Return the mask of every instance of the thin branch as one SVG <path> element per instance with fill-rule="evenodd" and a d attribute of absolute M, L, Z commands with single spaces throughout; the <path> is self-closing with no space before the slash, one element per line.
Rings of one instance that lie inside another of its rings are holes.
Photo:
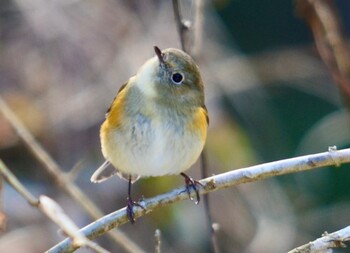
<path fill-rule="evenodd" d="M 2 199 L 4 192 L 4 186 L 3 177 L 0 176 L 0 232 L 3 232 L 6 228 L 7 217 L 3 209 L 3 197 Z"/>
<path fill-rule="evenodd" d="M 76 224 L 72 221 L 60 206 L 60 205 L 50 198 L 46 196 L 42 195 L 39 202 L 39 210 L 41 211 L 61 228 L 65 234 L 66 234 L 72 239 L 74 244 L 80 247 L 87 247 L 93 250 L 98 253 L 111 253 L 106 250 L 94 242 L 93 242 L 86 238 L 84 234 L 80 231 Z"/>
<path fill-rule="evenodd" d="M 342 27 L 341 21 L 339 18 L 334 1 L 326 0 L 296 0 L 296 4 L 297 10 L 300 16 L 305 19 L 306 22 L 309 26 L 313 34 L 317 49 L 323 61 L 328 68 L 334 80 L 342 92 L 349 108 L 350 108 L 350 52 Z"/>
<path fill-rule="evenodd" d="M 209 235 L 211 244 L 212 252 L 216 253 L 220 252 L 218 243 L 217 238 L 217 231 L 214 229 L 212 215 L 210 208 L 210 200 L 209 195 L 205 195 L 203 199 L 203 200 L 207 223 L 207 227 L 209 228 Z M 209 176 L 208 173 L 208 168 L 207 159 L 206 155 L 205 150 L 203 150 L 200 157 L 201 161 L 201 170 L 202 178 L 205 178 Z"/>
<path fill-rule="evenodd" d="M 59 166 L 36 140 L 15 114 L 8 106 L 6 102 L 0 97 L 0 111 L 16 131 L 19 136 L 24 142 L 36 158 L 41 162 L 43 166 L 55 180 L 56 183 L 64 190 L 78 203 L 86 210 L 89 215 L 95 219 L 101 218 L 104 214 L 74 183 L 69 180 L 69 179 Z M 135 252 L 141 253 L 144 252 L 141 248 L 120 231 L 114 230 L 109 234 L 116 243 L 124 248 L 128 252 L 136 253 Z"/>
<path fill-rule="evenodd" d="M 158 229 L 157 228 L 154 235 L 155 237 L 155 253 L 161 253 L 161 231 Z"/>
<path fill-rule="evenodd" d="M 202 33 L 203 19 L 203 0 L 198 0 L 194 2 L 196 4 L 194 32 L 194 39 L 192 49 L 192 53 L 196 57 L 198 57 L 201 46 Z M 179 34 L 182 47 L 182 50 L 189 53 L 186 46 L 189 45 L 188 36 L 188 26 L 185 30 L 186 27 L 183 22 L 179 4 L 177 0 L 173 0 L 173 10 L 175 19 Z M 213 253 L 220 253 L 219 248 L 215 231 L 213 227 L 212 215 L 210 209 L 209 196 L 205 195 L 203 200 L 204 204 L 204 208 L 208 225 L 209 235 L 211 247 Z M 203 150 L 200 156 L 201 164 L 201 177 L 204 178 L 208 177 L 208 168 L 205 154 L 205 150 Z"/>
<path fill-rule="evenodd" d="M 173 8 L 174 16 L 180 39 L 182 51 L 189 53 L 188 45 L 187 40 L 189 28 L 190 27 L 189 22 L 185 22 L 182 17 L 181 15 L 180 6 L 178 2 L 178 0 L 174 0 L 172 1 L 173 5 Z"/>
<path fill-rule="evenodd" d="M 289 253 L 311 253 L 330 252 L 329 249 L 336 248 L 342 248 L 346 247 L 345 242 L 349 241 L 350 239 L 350 226 L 347 227 L 337 231 L 330 234 L 326 233 L 320 238 L 294 249 L 288 252 Z"/>
<path fill-rule="evenodd" d="M 3 162 L 0 158 L 0 174 L 7 182 L 10 185 L 25 199 L 27 200 L 29 204 L 37 208 L 59 226 L 66 234 L 70 236 L 74 242 L 74 244 L 79 245 L 79 247 L 88 247 L 99 253 L 108 253 L 108 251 L 104 249 L 100 246 L 93 242 L 87 239 L 85 236 L 68 216 L 64 212 L 62 208 L 53 200 L 48 197 L 44 196 L 40 196 L 40 199 L 37 198 L 30 193 L 27 189 L 17 178 Z"/>
<path fill-rule="evenodd" d="M 196 5 L 196 9 L 194 23 L 194 37 L 192 51 L 192 55 L 195 59 L 196 58 L 200 55 L 200 51 L 202 47 L 203 26 L 203 21 L 204 17 L 203 12 L 203 0 L 196 0 L 195 3 Z"/>
<path fill-rule="evenodd" d="M 2 177 L 6 180 L 8 184 L 12 186 L 19 194 L 23 196 L 24 200 L 25 198 L 29 204 L 35 207 L 38 207 L 39 203 L 39 200 L 28 191 L 24 186 L 17 178 L 8 168 L 3 162 L 0 158 L 0 173 Z"/>
<path fill-rule="evenodd" d="M 241 184 L 261 180 L 266 178 L 318 168 L 328 166 L 340 166 L 341 164 L 350 162 L 350 149 L 345 149 L 337 151 L 334 147 L 327 152 L 321 153 L 272 162 L 241 169 L 234 170 L 204 179 L 199 181 L 205 186 L 200 189 L 200 194 L 206 194 L 217 190 L 235 186 Z M 82 233 L 89 239 L 94 239 L 100 236 L 110 230 L 128 222 L 126 207 L 109 214 L 89 225 L 81 229 Z M 185 187 L 181 187 L 155 197 L 143 200 L 139 203 L 145 208 L 137 207 L 134 208 L 135 219 L 147 214 L 158 208 L 183 200 L 189 199 Z M 66 239 L 46 252 L 49 253 L 68 252 L 72 252 L 78 248 L 73 244 L 71 239 Z"/>

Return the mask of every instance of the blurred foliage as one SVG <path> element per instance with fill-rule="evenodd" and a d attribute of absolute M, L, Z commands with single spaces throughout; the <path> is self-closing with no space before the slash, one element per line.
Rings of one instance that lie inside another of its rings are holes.
<path fill-rule="evenodd" d="M 171 1 L 85 1 L 5 0 L 0 6 L 0 93 L 30 130 L 67 172 L 79 161 L 84 160 L 84 168 L 79 173 L 76 181 L 107 214 L 125 205 L 127 184 L 118 178 L 99 185 L 91 185 L 89 177 L 102 160 L 99 141 L 99 127 L 104 118 L 104 114 L 118 89 L 153 53 L 152 46 L 157 45 L 161 48 L 176 47 L 180 45 L 173 18 Z M 316 152 L 327 151 L 328 146 L 336 145 L 340 148 L 350 147 L 349 116 L 336 85 L 315 50 L 311 34 L 303 21 L 296 16 L 293 1 L 289 0 L 252 1 L 234 0 L 216 0 L 205 4 L 202 48 L 198 60 L 205 81 L 210 121 L 207 149 L 211 173 L 215 174 L 250 165 Z M 218 235 L 222 252 L 284 252 L 318 237 L 325 231 L 331 232 L 350 224 L 348 214 L 350 210 L 349 165 L 338 168 L 328 168 L 290 175 L 241 186 L 211 194 L 211 206 L 215 222 L 221 226 Z M 187 201 L 157 211 L 137 221 L 135 225 L 125 225 L 120 229 L 149 253 L 153 250 L 153 233 L 156 228 L 161 228 L 163 236 L 162 249 L 166 252 L 209 252 L 206 223 L 202 207 Z M 57 227 L 28 205 L 10 187 L 5 187 L 2 198 L 3 208 L 9 219 L 7 228 L 0 239 L 0 252 L 43 252 L 63 238 L 56 235 Z M 83 226 L 92 221 L 53 182 L 32 157 L 8 124 L 0 115 L 0 156 L 34 194 L 48 194 L 60 203 L 78 225 Z M 135 184 L 133 195 L 149 197 L 183 184 L 182 177 L 170 177 L 144 179 Z M 350 28 L 350 1 L 336 1 L 346 35 Z M 193 20 L 194 4 L 189 0 L 181 1 L 184 17 Z M 104 237 L 99 243 L 114 252 L 120 249 Z M 188 172 L 199 179 L 199 164 Z M 43 230 L 48 240 L 41 240 Z M 27 246 L 34 241 L 31 249 Z"/>

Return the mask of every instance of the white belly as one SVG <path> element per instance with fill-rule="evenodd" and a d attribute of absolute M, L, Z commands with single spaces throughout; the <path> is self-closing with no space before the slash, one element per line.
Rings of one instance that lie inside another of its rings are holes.
<path fill-rule="evenodd" d="M 170 174 L 178 174 L 188 169 L 198 158 L 204 146 L 204 142 L 201 138 L 199 133 L 190 133 L 184 129 L 183 124 L 175 124 L 169 123 L 168 125 L 163 122 L 151 122 L 144 118 L 142 118 L 128 128 L 112 131 L 108 143 L 114 148 L 109 148 L 109 153 L 104 155 L 121 172 L 143 177 L 152 176 L 160 176 Z"/>

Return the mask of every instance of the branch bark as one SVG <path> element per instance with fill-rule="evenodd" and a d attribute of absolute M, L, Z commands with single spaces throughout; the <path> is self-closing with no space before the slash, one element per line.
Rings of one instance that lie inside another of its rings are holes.
<path fill-rule="evenodd" d="M 342 27 L 342 23 L 339 17 L 334 1 L 330 0 L 296 0 L 296 6 L 298 14 L 303 18 L 309 26 L 313 34 L 316 46 L 321 58 L 328 68 L 330 73 L 340 89 L 347 104 L 348 108 L 350 108 L 350 51 Z"/>
<path fill-rule="evenodd" d="M 103 212 L 95 205 L 85 193 L 81 191 L 79 187 L 64 173 L 60 167 L 38 142 L 30 132 L 23 124 L 7 104 L 0 96 L 0 111 L 16 131 L 18 135 L 37 159 L 41 162 L 43 166 L 54 179 L 57 185 L 59 186 L 71 196 L 76 202 L 82 206 L 89 215 L 95 219 L 97 219 L 103 216 Z M 122 246 L 127 252 L 138 253 L 143 253 L 144 251 L 126 235 L 120 231 L 115 230 L 110 233 L 111 238 L 118 244 Z"/>
<path fill-rule="evenodd" d="M 350 239 L 350 226 L 347 227 L 337 231 L 330 234 L 326 233 L 322 237 L 315 240 L 292 250 L 287 253 L 316 253 L 329 252 L 329 249 L 336 248 L 344 248 L 345 246 L 344 242 L 349 241 Z"/>
<path fill-rule="evenodd" d="M 299 172 L 327 166 L 340 166 L 341 164 L 350 162 L 350 149 L 337 150 L 333 147 L 327 152 L 304 156 L 272 162 L 227 172 L 200 180 L 204 187 L 200 189 L 200 194 L 206 194 L 217 190 L 235 186 L 240 184 L 257 181 L 267 178 L 286 174 Z M 90 239 L 94 239 L 100 236 L 110 230 L 128 222 L 126 207 L 109 214 L 81 229 L 83 234 Z M 155 197 L 143 200 L 139 203 L 145 208 L 137 207 L 134 208 L 135 219 L 147 214 L 158 208 L 183 200 L 189 199 L 185 187 L 181 187 Z M 72 240 L 68 238 L 63 241 L 46 252 L 51 253 L 72 252 L 78 248 L 72 244 Z"/>

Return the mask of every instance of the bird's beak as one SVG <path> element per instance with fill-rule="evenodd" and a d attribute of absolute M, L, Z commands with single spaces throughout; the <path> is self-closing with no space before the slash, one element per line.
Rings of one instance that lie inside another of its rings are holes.
<path fill-rule="evenodd" d="M 165 66 L 165 62 L 163 56 L 164 56 L 160 49 L 156 46 L 154 46 L 154 49 L 159 61 L 161 66 Z"/>

